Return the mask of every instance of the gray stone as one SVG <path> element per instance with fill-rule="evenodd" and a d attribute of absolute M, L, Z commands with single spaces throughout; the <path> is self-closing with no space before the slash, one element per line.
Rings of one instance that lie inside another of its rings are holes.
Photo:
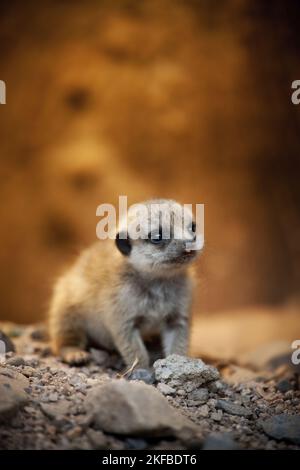
<path fill-rule="evenodd" d="M 210 398 L 207 402 L 208 406 L 212 409 L 214 409 L 216 407 L 217 401 L 216 399 L 212 398 Z"/>
<path fill-rule="evenodd" d="M 196 433 L 191 430 L 192 429 L 185 428 L 179 432 L 177 436 L 177 437 L 180 442 L 180 444 L 184 446 L 184 448 L 189 449 L 199 449 L 202 447 L 203 443 L 203 437 L 202 433 L 198 432 Z M 161 449 L 168 449 L 168 447 L 161 447 Z M 170 450 L 172 449 L 171 447 Z"/>
<path fill-rule="evenodd" d="M 11 369 L 9 369 L 4 367 L 0 369 L 0 421 L 1 423 L 5 422 L 10 419 L 18 412 L 19 408 L 25 405 L 28 400 L 28 395 L 25 390 L 29 384 L 28 380 L 21 374 Z"/>
<path fill-rule="evenodd" d="M 148 444 L 146 440 L 141 438 L 127 438 L 126 441 L 127 448 L 131 450 L 143 450 L 147 448 L 148 446 Z"/>
<path fill-rule="evenodd" d="M 31 368 L 35 368 L 39 366 L 40 364 L 40 363 L 39 359 L 35 357 L 30 357 L 32 358 L 28 358 L 26 359 L 25 357 L 25 365 L 31 367 Z"/>
<path fill-rule="evenodd" d="M 189 428 L 196 432 L 199 429 L 191 422 L 176 410 L 170 406 L 168 402 L 154 387 L 141 382 L 129 382 L 123 379 L 118 380 L 113 380 L 103 385 L 96 387 L 89 392 L 86 401 L 86 411 L 92 415 L 95 426 L 105 432 L 118 434 L 140 436 L 172 436 L 176 435 L 184 428 Z"/>
<path fill-rule="evenodd" d="M 203 444 L 202 450 L 238 450 L 239 446 L 238 445 L 230 435 L 230 434 L 223 433 L 225 434 L 218 433 L 220 434 L 213 434 L 208 436 L 205 440 Z"/>
<path fill-rule="evenodd" d="M 264 431 L 267 435 L 277 440 L 286 440 L 296 445 L 300 445 L 300 415 L 295 415 L 279 414 L 281 415 L 274 416 L 262 422 L 261 424 Z"/>
<path fill-rule="evenodd" d="M 252 416 L 252 411 L 249 409 L 242 406 L 229 401 L 223 400 L 218 400 L 216 406 L 218 408 L 224 411 L 229 414 L 243 417 L 248 418 Z"/>
<path fill-rule="evenodd" d="M 285 379 L 283 379 L 277 384 L 277 388 L 281 393 L 285 393 L 293 389 L 293 386 L 289 380 Z"/>
<path fill-rule="evenodd" d="M 18 367 L 19 366 L 25 365 L 25 360 L 20 356 L 12 356 L 12 357 L 6 360 L 6 365 Z"/>
<path fill-rule="evenodd" d="M 54 392 L 52 393 L 50 393 L 48 397 L 48 400 L 51 402 L 57 402 L 58 400 L 58 393 Z"/>
<path fill-rule="evenodd" d="M 69 445 L 69 449 L 72 450 L 91 450 L 91 445 L 89 441 L 85 436 L 82 436 L 75 439 L 68 439 L 70 443 Z"/>
<path fill-rule="evenodd" d="M 198 411 L 199 416 L 204 417 L 208 417 L 209 415 L 209 409 L 208 405 L 204 405 L 200 407 Z"/>
<path fill-rule="evenodd" d="M 146 369 L 141 368 L 137 368 L 130 374 L 129 379 L 130 380 L 137 380 L 142 381 L 145 383 L 150 384 L 150 385 L 154 383 L 155 379 L 153 372 L 150 371 Z"/>
<path fill-rule="evenodd" d="M 227 384 L 226 386 L 222 381 L 218 380 L 216 381 L 215 381 L 208 383 L 208 387 L 210 392 L 217 393 L 224 393 L 224 392 L 226 389 Z"/>
<path fill-rule="evenodd" d="M 163 383 L 159 383 L 157 386 L 157 389 L 164 395 L 174 395 L 176 391 L 176 390 L 168 385 Z"/>
<path fill-rule="evenodd" d="M 204 363 L 201 359 L 190 358 L 178 355 L 171 355 L 166 358 L 158 360 L 154 364 L 155 376 L 157 381 L 165 383 L 175 388 L 179 388 L 183 389 L 187 392 L 191 392 L 202 385 L 210 382 L 219 379 L 219 373 L 217 369 Z"/>
<path fill-rule="evenodd" d="M 85 392 L 87 388 L 86 379 L 87 381 L 86 377 L 78 374 L 74 374 L 69 380 L 69 384 L 73 386 L 76 390 L 76 391 Z"/>
<path fill-rule="evenodd" d="M 80 426 L 76 425 L 78 426 L 74 425 L 76 426 L 72 426 L 66 433 L 67 438 L 71 440 L 78 439 L 76 438 L 80 437 L 83 431 L 83 430 Z"/>
<path fill-rule="evenodd" d="M 70 404 L 71 403 L 66 400 L 62 400 L 56 403 L 40 403 L 40 406 L 44 414 L 51 419 L 52 419 L 58 423 L 59 423 L 63 422 L 66 418 L 66 417 L 70 412 Z"/>
<path fill-rule="evenodd" d="M 211 417 L 214 421 L 219 422 L 222 420 L 223 414 L 222 410 L 218 410 L 218 411 L 212 413 L 211 416 Z"/>
<path fill-rule="evenodd" d="M 33 377 L 31 376 L 35 375 L 36 371 L 33 367 L 27 366 L 26 366 L 21 370 L 23 371 L 21 371 L 24 376 L 29 377 Z"/>
<path fill-rule="evenodd" d="M 104 433 L 101 431 L 97 431 L 91 428 L 89 429 L 88 429 L 86 433 L 89 440 L 91 444 L 93 449 L 98 450 L 103 450 L 108 449 L 108 440 Z"/>
<path fill-rule="evenodd" d="M 188 398 L 197 404 L 202 404 L 206 403 L 209 397 L 209 393 L 207 388 L 200 388 L 192 391 L 188 396 Z"/>
<path fill-rule="evenodd" d="M 69 384 L 75 387 L 80 386 L 81 386 L 83 382 L 84 383 L 82 378 L 79 375 L 75 374 L 71 376 L 69 380 Z"/>

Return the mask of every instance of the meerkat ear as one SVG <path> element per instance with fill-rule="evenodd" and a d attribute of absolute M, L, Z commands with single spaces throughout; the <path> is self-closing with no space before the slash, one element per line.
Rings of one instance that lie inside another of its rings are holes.
<path fill-rule="evenodd" d="M 127 256 L 130 254 L 131 250 L 131 243 L 127 233 L 122 232 L 122 235 L 121 233 L 117 233 L 116 238 L 116 245 L 120 252 L 125 255 Z"/>

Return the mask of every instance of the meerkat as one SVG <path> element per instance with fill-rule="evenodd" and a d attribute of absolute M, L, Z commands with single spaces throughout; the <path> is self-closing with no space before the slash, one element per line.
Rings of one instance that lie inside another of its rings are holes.
<path fill-rule="evenodd" d="M 81 254 L 73 266 L 60 278 L 55 286 L 49 313 L 49 331 L 53 352 L 69 364 L 83 364 L 89 360 L 89 353 L 86 349 L 89 343 L 95 344 L 100 348 L 119 352 L 127 366 L 138 360 L 138 367 L 147 369 L 151 366 L 145 341 L 154 336 L 160 337 L 162 346 L 162 356 L 173 354 L 186 355 L 188 350 L 189 326 L 193 281 L 191 265 L 199 250 L 188 248 L 197 238 L 192 213 L 188 213 L 180 237 L 175 237 L 176 227 L 182 223 L 183 206 L 172 200 L 156 199 L 142 203 L 146 210 L 138 222 L 139 236 L 131 237 L 130 230 L 137 214 L 129 211 L 126 229 L 120 225 L 114 239 L 99 240 Z M 168 237 L 163 236 L 165 227 L 169 230 Z"/>

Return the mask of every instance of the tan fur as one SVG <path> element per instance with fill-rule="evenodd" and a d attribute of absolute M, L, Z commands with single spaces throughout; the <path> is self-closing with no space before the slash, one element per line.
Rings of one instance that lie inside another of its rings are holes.
<path fill-rule="evenodd" d="M 171 353 L 186 354 L 188 345 L 188 328 L 191 299 L 191 275 L 188 263 L 179 265 L 173 264 L 162 270 L 163 260 L 167 261 L 172 256 L 179 255 L 183 247 L 176 242 L 165 250 L 160 249 L 160 258 L 157 258 L 158 248 L 146 240 L 133 240 L 131 254 L 127 257 L 119 251 L 114 240 L 107 239 L 96 243 L 82 253 L 77 261 L 65 275 L 59 279 L 55 287 L 49 314 L 49 330 L 54 353 L 61 356 L 66 362 L 79 364 L 88 360 L 88 354 L 85 350 L 90 341 L 103 348 L 118 350 L 126 363 L 130 366 L 137 357 L 140 367 L 149 367 L 149 356 L 143 340 L 156 334 L 161 336 L 165 356 Z M 144 256 L 148 269 L 142 270 Z M 137 269 L 135 259 L 139 260 Z M 149 254 L 153 253 L 153 260 Z"/>

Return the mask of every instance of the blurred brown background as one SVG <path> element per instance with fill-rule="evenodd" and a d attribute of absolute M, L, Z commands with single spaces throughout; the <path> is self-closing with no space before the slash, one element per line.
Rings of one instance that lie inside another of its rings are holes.
<path fill-rule="evenodd" d="M 207 325 L 220 315 L 231 332 L 239 323 L 242 332 L 248 317 L 256 333 L 261 329 L 260 311 L 269 318 L 263 330 L 268 334 L 273 324 L 274 336 L 296 337 L 299 330 L 300 252 L 300 162 L 299 151 L 300 107 L 291 104 L 291 82 L 300 78 L 300 6 L 295 1 L 215 0 L 89 0 L 85 1 L 0 2 L 0 77 L 7 84 L 7 104 L 0 107 L 1 203 L 1 228 L 0 319 L 25 323 L 44 319 L 53 281 L 64 265 L 85 245 L 95 240 L 96 206 L 103 202 L 116 203 L 120 194 L 127 194 L 131 203 L 155 196 L 175 198 L 186 203 L 205 203 L 206 249 L 199 263 L 199 283 L 194 315 Z M 236 340 L 241 331 L 234 330 Z"/>

